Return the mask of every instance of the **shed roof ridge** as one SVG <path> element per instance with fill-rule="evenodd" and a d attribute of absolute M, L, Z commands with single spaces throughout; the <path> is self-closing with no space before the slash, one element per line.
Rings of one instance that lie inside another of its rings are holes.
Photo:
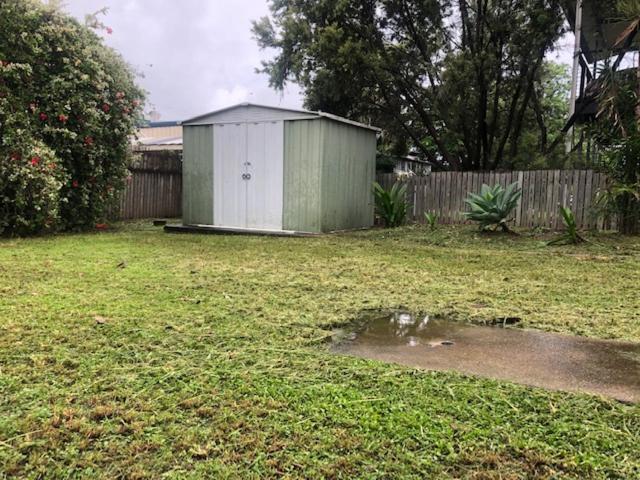
<path fill-rule="evenodd" d="M 376 127 L 355 121 L 326 112 L 320 111 L 313 111 L 309 110 L 267 105 L 248 102 L 243 102 L 212 111 L 178 122 L 181 125 L 188 124 L 216 114 L 242 107 L 255 107 L 297 113 L 313 115 L 360 127 L 376 131 L 380 131 L 380 129 Z"/>

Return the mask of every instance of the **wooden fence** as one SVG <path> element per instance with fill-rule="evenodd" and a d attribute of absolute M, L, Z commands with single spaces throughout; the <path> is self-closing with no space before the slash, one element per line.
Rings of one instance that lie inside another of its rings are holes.
<path fill-rule="evenodd" d="M 438 172 L 422 177 L 413 177 L 406 180 L 408 201 L 412 204 L 409 215 L 412 221 L 424 222 L 424 212 L 433 212 L 437 214 L 440 222 L 446 224 L 467 223 L 461 212 L 469 210 L 464 201 L 469 192 L 479 193 L 482 184 L 494 185 L 498 183 L 505 186 L 516 181 L 523 192 L 513 217 L 513 225 L 526 228 L 541 227 L 553 229 L 562 229 L 563 225 L 559 210 L 560 206 L 569 207 L 574 213 L 579 227 L 585 229 L 595 228 L 605 230 L 616 228 L 614 219 L 606 219 L 595 215 L 593 207 L 597 192 L 607 185 L 607 177 L 603 174 L 588 170 L 543 170 L 538 171 L 488 172 Z M 382 174 L 377 177 L 378 182 L 385 188 L 389 188 L 396 180 L 395 174 Z"/>
<path fill-rule="evenodd" d="M 120 200 L 118 219 L 160 218 L 181 217 L 182 169 L 181 151 L 145 151 L 137 153 L 137 157 L 130 168 L 131 174 Z"/>
<path fill-rule="evenodd" d="M 596 215 L 593 208 L 597 193 L 607 186 L 607 175 L 589 170 L 544 170 L 538 171 L 490 172 L 438 172 L 422 177 L 413 177 L 406 180 L 408 200 L 411 204 L 409 219 L 418 222 L 424 222 L 424 212 L 435 212 L 440 223 L 451 224 L 467 222 L 461 212 L 469 210 L 464 201 L 469 192 L 479 192 L 482 184 L 494 185 L 498 183 L 505 186 L 516 181 L 524 192 L 513 215 L 513 225 L 526 228 L 543 227 L 553 229 L 562 229 L 563 225 L 559 210 L 560 205 L 568 207 L 574 212 L 579 227 L 585 229 L 596 228 L 602 230 L 616 229 L 615 219 L 607 219 Z M 132 174 L 121 197 L 119 219 L 125 219 L 181 217 L 182 175 L 181 151 L 139 151 L 139 156 L 130 168 Z M 387 189 L 397 180 L 395 174 L 379 174 L 376 180 Z"/>

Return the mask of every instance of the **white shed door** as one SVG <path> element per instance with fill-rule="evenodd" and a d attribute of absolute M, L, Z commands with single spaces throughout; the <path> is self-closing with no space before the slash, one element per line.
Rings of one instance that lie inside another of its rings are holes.
<path fill-rule="evenodd" d="M 226 227 L 281 230 L 283 211 L 283 148 L 284 138 L 283 121 L 214 125 L 214 225 Z"/>
<path fill-rule="evenodd" d="M 214 125 L 214 166 L 213 170 L 214 190 L 214 225 L 241 228 L 246 228 L 246 185 L 244 180 L 246 155 L 246 124 L 226 124 L 224 125 Z"/>
<path fill-rule="evenodd" d="M 283 224 L 283 148 L 284 140 L 283 121 L 277 122 L 259 122 L 247 124 L 248 133 L 247 150 L 247 173 L 250 177 L 247 183 L 247 228 L 282 230 Z"/>

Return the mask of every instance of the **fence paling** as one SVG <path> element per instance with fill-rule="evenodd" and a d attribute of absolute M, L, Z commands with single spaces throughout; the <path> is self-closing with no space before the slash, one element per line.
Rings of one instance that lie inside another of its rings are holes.
<path fill-rule="evenodd" d="M 597 193 L 606 187 L 607 179 L 605 175 L 591 170 L 542 170 L 536 171 L 491 172 L 436 172 L 426 177 L 413 177 L 406 179 L 408 199 L 412 204 L 409 217 L 415 221 L 424 222 L 424 213 L 432 212 L 437 214 L 441 223 L 466 223 L 462 212 L 469 210 L 464 201 L 469 192 L 478 193 L 483 182 L 492 185 L 498 183 L 505 187 L 511 183 L 517 182 L 522 191 L 522 195 L 512 216 L 514 226 L 530 228 L 541 227 L 560 229 L 564 226 L 559 211 L 560 206 L 569 207 L 574 212 L 579 228 L 611 229 L 615 224 L 614 219 L 605 219 L 594 214 L 593 208 Z M 387 189 L 397 180 L 394 174 L 379 174 L 376 180 Z"/>
<path fill-rule="evenodd" d="M 131 178 L 127 183 L 119 201 L 119 212 L 116 216 L 120 219 L 133 219 L 157 217 L 181 217 L 181 202 L 182 172 L 181 151 L 145 151 L 140 153 L 140 157 L 130 166 Z"/>

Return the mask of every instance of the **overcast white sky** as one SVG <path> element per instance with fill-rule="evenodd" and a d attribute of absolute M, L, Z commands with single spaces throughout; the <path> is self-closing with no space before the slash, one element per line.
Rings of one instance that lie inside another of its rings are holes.
<path fill-rule="evenodd" d="M 268 10 L 266 0 L 66 0 L 63 8 L 83 22 L 86 13 L 92 13 L 104 7 L 110 8 L 106 16 L 100 16 L 102 22 L 113 29 L 112 35 L 103 33 L 106 43 L 120 52 L 129 63 L 145 75 L 138 81 L 148 92 L 148 101 L 161 115 L 161 120 L 179 120 L 244 101 L 299 108 L 303 102 L 297 86 L 291 85 L 283 95 L 269 88 L 267 76 L 254 73 L 261 60 L 273 56 L 268 52 L 260 51 L 251 33 L 251 21 L 267 14 Z"/>
<path fill-rule="evenodd" d="M 269 88 L 267 76 L 254 73 L 261 60 L 273 56 L 269 51 L 260 51 L 251 33 L 251 21 L 268 14 L 267 0 L 66 0 L 64 4 L 67 11 L 82 21 L 86 13 L 92 13 L 104 7 L 110 8 L 106 16 L 100 16 L 102 22 L 113 29 L 112 35 L 103 33 L 106 43 L 120 52 L 126 60 L 145 75 L 138 81 L 148 92 L 148 105 L 161 114 L 160 120 L 179 120 L 244 101 L 280 106 L 298 108 L 303 104 L 298 86 L 292 85 L 282 95 Z M 561 42 L 564 47 L 558 57 L 555 53 L 550 57 L 557 61 L 570 62 L 571 55 L 566 46 L 572 44 L 572 39 L 566 38 Z"/>

